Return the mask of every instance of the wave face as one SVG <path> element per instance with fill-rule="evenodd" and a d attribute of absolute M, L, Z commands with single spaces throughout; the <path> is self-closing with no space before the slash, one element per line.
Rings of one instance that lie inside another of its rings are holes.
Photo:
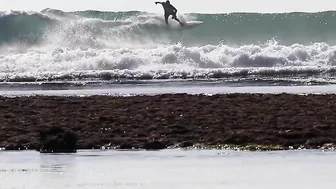
<path fill-rule="evenodd" d="M 336 30 L 336 12 L 267 14 L 251 13 L 209 14 L 187 14 L 179 15 L 180 19 L 184 21 L 203 20 L 203 24 L 193 28 L 182 28 L 174 21 L 170 19 L 171 27 L 166 26 L 162 15 L 144 12 L 102 12 L 96 11 L 64 12 L 60 10 L 46 9 L 40 12 L 24 12 L 20 11 L 0 12 L 0 81 L 5 82 L 84 80 L 140 79 L 235 79 L 298 80 L 321 82 L 333 82 L 336 75 L 336 42 L 335 38 Z"/>
<path fill-rule="evenodd" d="M 189 43 L 196 44 L 215 44 L 221 41 L 231 44 L 247 44 L 265 42 L 270 39 L 274 38 L 284 44 L 291 44 L 296 43 L 307 44 L 313 42 L 325 42 L 331 44 L 336 42 L 334 35 L 336 31 L 336 12 L 304 13 L 286 13 L 272 14 L 250 13 L 212 14 L 193 14 L 179 15 L 180 19 L 187 21 L 194 20 L 201 20 L 205 23 L 194 29 L 184 30 L 172 30 L 164 27 L 164 21 L 162 15 L 154 14 L 143 12 L 104 12 L 94 11 L 72 12 L 63 12 L 58 10 L 46 9 L 39 13 L 15 12 L 0 13 L 0 44 L 5 42 L 18 41 L 38 42 L 40 40 L 44 40 L 53 32 L 66 39 L 75 37 L 78 41 L 80 36 L 75 36 L 84 34 L 87 41 L 89 37 L 102 40 L 133 39 L 145 38 L 154 41 L 166 39 L 170 42 L 177 42 L 182 41 L 187 44 Z M 170 21 L 174 28 L 178 26 L 174 21 Z"/>

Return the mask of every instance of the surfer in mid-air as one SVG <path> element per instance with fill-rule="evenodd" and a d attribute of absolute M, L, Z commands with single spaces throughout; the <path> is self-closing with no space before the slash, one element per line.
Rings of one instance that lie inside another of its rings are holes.
<path fill-rule="evenodd" d="M 163 6 L 164 10 L 164 15 L 166 24 L 168 25 L 168 20 L 171 15 L 172 17 L 172 18 L 178 22 L 183 26 L 184 24 L 178 19 L 176 13 L 177 15 L 177 10 L 172 4 L 171 5 L 169 0 L 165 1 L 167 2 L 155 2 L 155 4 L 161 4 Z"/>

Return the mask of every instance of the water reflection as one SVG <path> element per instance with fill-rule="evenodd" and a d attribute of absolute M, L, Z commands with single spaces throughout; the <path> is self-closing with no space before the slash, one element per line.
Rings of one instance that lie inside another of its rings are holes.
<path fill-rule="evenodd" d="M 67 183 L 72 183 L 73 180 L 75 180 L 78 172 L 77 169 L 77 162 L 76 160 L 77 158 L 75 154 L 40 154 L 40 177 L 39 182 L 42 188 L 66 188 Z"/>
<path fill-rule="evenodd" d="M 181 189 L 190 188 L 223 188 L 230 189 L 263 188 L 281 189 L 286 188 L 303 188 L 307 189 L 324 188 L 333 188 L 336 184 L 333 173 L 336 169 L 336 153 L 332 152 L 309 151 L 275 152 L 247 152 L 199 150 L 192 151 L 174 150 L 165 150 L 161 151 L 80 151 L 76 154 L 40 154 L 36 152 L 0 153 L 0 189 L 78 189 L 87 188 L 102 189 L 119 188 L 123 189 L 132 188 L 160 189 L 167 188 Z M 279 180 L 286 180 L 286 182 L 279 182 Z"/>
<path fill-rule="evenodd" d="M 52 154 L 40 154 L 40 168 L 41 172 L 68 172 L 74 169 L 76 164 L 76 155 L 72 154 L 56 154 L 58 155 Z"/>

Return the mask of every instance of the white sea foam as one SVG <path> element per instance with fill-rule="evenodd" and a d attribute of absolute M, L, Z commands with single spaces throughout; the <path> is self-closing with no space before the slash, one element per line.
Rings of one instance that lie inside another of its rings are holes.
<path fill-rule="evenodd" d="M 336 48 L 323 43 L 317 43 L 307 46 L 296 44 L 289 46 L 285 46 L 274 43 L 268 43 L 263 45 L 250 45 L 234 47 L 223 45 L 208 45 L 196 47 L 187 47 L 182 44 L 170 45 L 157 45 L 156 47 L 143 45 L 143 47 L 99 49 L 89 48 L 74 48 L 58 47 L 51 50 L 36 49 L 23 53 L 13 53 L 0 56 L 0 78 L 4 80 L 12 78 L 20 78 L 24 80 L 25 77 L 32 79 L 55 78 L 102 77 L 105 73 L 105 77 L 148 78 L 203 78 L 252 75 L 270 76 L 283 75 L 294 76 L 298 74 L 307 75 L 313 74 L 318 75 L 325 74 L 334 75 L 335 70 L 334 66 L 336 62 L 335 57 Z"/>

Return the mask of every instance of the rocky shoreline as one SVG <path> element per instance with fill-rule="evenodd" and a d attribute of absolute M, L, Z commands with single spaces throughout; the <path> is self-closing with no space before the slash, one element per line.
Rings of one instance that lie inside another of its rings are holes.
<path fill-rule="evenodd" d="M 308 149 L 333 148 L 336 143 L 336 95 L 305 95 L 283 94 L 228 94 L 208 96 L 204 95 L 170 94 L 151 96 L 116 97 L 108 96 L 72 97 L 41 96 L 8 98 L 0 96 L 0 148 L 7 150 L 37 149 L 41 147 L 40 133 L 44 130 L 50 128 L 56 128 L 65 129 L 77 135 L 76 149 L 82 149 L 114 148 L 121 149 L 162 149 L 174 147 L 225 148 L 241 148 L 251 150 L 273 150 L 307 148 Z"/>

